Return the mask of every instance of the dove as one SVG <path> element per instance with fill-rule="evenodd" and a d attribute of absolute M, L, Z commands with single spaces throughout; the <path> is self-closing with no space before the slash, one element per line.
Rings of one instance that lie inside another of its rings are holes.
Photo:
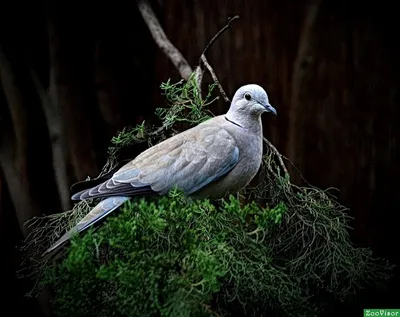
<path fill-rule="evenodd" d="M 261 86 L 254 84 L 249 84 L 241 87 L 236 91 L 226 114 L 213 117 L 189 129 L 159 143 L 149 148 L 108 176 L 95 186 L 81 190 L 72 196 L 72 200 L 83 200 L 95 198 L 104 198 L 73 228 L 52 245 L 44 254 L 54 251 L 70 239 L 73 234 L 83 231 L 107 216 L 131 198 L 136 196 L 157 195 L 164 195 L 174 188 L 181 190 L 186 196 L 200 199 L 204 198 L 218 199 L 238 192 L 247 186 L 257 173 L 262 162 L 263 144 L 263 134 L 261 116 L 265 111 L 277 115 L 276 109 L 270 104 L 267 93 Z"/>

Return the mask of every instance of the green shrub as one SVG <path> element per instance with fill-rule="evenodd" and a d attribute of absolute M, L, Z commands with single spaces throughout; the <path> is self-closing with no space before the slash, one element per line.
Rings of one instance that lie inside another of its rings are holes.
<path fill-rule="evenodd" d="M 300 308 L 307 304 L 307 294 L 300 286 L 299 279 L 279 264 L 267 239 L 256 239 L 252 233 L 256 230 L 267 236 L 271 227 L 279 223 L 286 208 L 283 203 L 271 209 L 262 209 L 254 203 L 240 207 L 238 200 L 232 196 L 229 200 L 214 204 L 207 200 L 189 201 L 177 194 L 157 199 L 137 199 L 127 203 L 119 214 L 109 219 L 99 229 L 74 238 L 64 261 L 46 272 L 44 282 L 56 289 L 55 308 L 58 316 L 203 316 L 212 316 L 216 311 L 220 315 L 231 306 L 242 305 L 250 310 L 273 307 L 283 311 L 291 311 L 293 307 Z"/>
<path fill-rule="evenodd" d="M 169 197 L 138 199 L 126 203 L 121 212 L 107 219 L 103 225 L 96 230 L 90 230 L 84 235 L 74 237 L 63 261 L 45 270 L 43 283 L 55 290 L 54 308 L 57 316 L 149 316 L 181 317 L 186 316 L 258 316 L 271 310 L 289 316 L 310 316 L 317 313 L 325 303 L 321 303 L 314 293 L 315 287 L 331 286 L 333 295 L 345 292 L 350 285 L 346 275 L 353 274 L 362 279 L 366 273 L 361 266 L 355 272 L 345 272 L 359 264 L 360 253 L 358 249 L 349 250 L 346 259 L 355 263 L 343 263 L 342 272 L 334 272 L 338 267 L 326 267 L 322 260 L 318 271 L 303 275 L 305 268 L 296 268 L 300 261 L 307 263 L 305 259 L 295 258 L 292 250 L 279 250 L 279 245 L 273 243 L 276 232 L 286 227 L 283 220 L 289 217 L 286 206 L 282 203 L 270 209 L 264 209 L 253 203 L 240 206 L 238 199 L 233 197 L 213 203 L 208 200 L 191 201 L 172 191 Z M 330 280 L 333 274 L 338 274 L 347 282 L 334 285 Z M 332 235 L 331 245 L 340 242 L 336 240 L 339 236 Z M 331 257 L 341 256 L 333 251 Z"/>

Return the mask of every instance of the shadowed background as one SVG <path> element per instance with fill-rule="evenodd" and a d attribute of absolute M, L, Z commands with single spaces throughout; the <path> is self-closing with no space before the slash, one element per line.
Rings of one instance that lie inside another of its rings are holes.
<path fill-rule="evenodd" d="M 339 189 L 339 201 L 350 208 L 349 213 L 354 217 L 352 237 L 357 244 L 370 247 L 379 255 L 399 264 L 397 224 L 394 220 L 399 208 L 397 204 L 399 162 L 400 78 L 399 49 L 395 40 L 398 24 L 394 6 L 384 2 L 370 4 L 336 0 L 295 1 L 277 0 L 211 0 L 193 1 L 170 0 L 151 2 L 168 37 L 193 67 L 197 65 L 200 53 L 214 34 L 235 14 L 240 16 L 206 54 L 229 98 L 243 84 L 256 83 L 266 88 L 271 102 L 278 110 L 278 117 L 264 116 L 264 135 L 297 166 L 308 182 L 322 188 L 334 186 Z M 181 78 L 173 65 L 155 45 L 134 1 L 126 2 L 96 3 L 86 7 L 73 1 L 59 1 L 55 4 L 15 1 L 0 3 L 0 178 L 0 284 L 5 292 L 0 297 L 0 312 L 12 309 L 13 314 L 24 313 L 41 317 L 35 302 L 22 298 L 28 287 L 13 277 L 19 261 L 15 246 L 28 231 L 21 223 L 36 215 L 55 213 L 71 206 L 68 189 L 73 182 L 97 175 L 105 162 L 110 138 L 125 126 L 152 120 L 154 108 L 165 104 L 159 85 L 169 78 L 176 82 Z M 387 294 L 362 293 L 357 307 L 400 308 L 398 286 L 400 281 L 397 275 L 391 283 Z M 210 107 L 215 114 L 225 113 L 228 106 L 221 99 Z"/>

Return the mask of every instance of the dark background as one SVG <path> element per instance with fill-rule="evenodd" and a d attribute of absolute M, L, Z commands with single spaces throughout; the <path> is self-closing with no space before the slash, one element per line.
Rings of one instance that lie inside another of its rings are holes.
<path fill-rule="evenodd" d="M 232 97 L 236 89 L 245 83 L 256 83 L 266 88 L 271 102 L 278 110 L 278 117 L 264 116 L 265 136 L 298 166 L 303 175 L 311 184 L 324 188 L 333 186 L 340 190 L 339 201 L 350 208 L 349 212 L 354 218 L 352 236 L 357 245 L 371 247 L 377 256 L 382 256 L 400 265 L 398 219 L 400 116 L 400 47 L 398 43 L 399 25 L 396 4 L 388 1 L 372 2 L 329 0 L 312 1 L 264 0 L 205 0 L 199 1 L 165 0 L 152 3 L 168 37 L 193 67 L 197 65 L 200 53 L 211 38 L 236 13 L 241 17 L 211 48 L 207 56 L 228 96 Z M 36 215 L 59 212 L 70 206 L 68 188 L 73 182 L 97 175 L 105 162 L 107 147 L 112 136 L 122 127 L 153 119 L 153 108 L 164 105 L 159 84 L 171 77 L 175 82 L 181 78 L 171 63 L 155 45 L 134 1 L 94 2 L 50 1 L 1 1 L 0 8 L 0 287 L 0 316 L 17 315 L 42 316 L 35 301 L 22 297 L 29 287 L 14 277 L 19 260 L 15 247 L 27 230 L 21 223 Z M 386 294 L 370 291 L 361 293 L 353 310 L 360 316 L 362 308 L 400 308 L 400 280 L 398 268 Z M 50 76 L 56 92 L 51 94 L 52 116 L 47 116 L 42 98 L 50 84 Z M 226 112 L 228 105 L 221 100 L 211 106 L 215 114 Z M 53 168 L 52 155 L 56 147 L 61 153 Z M 32 71 L 37 75 L 43 90 L 36 84 L 31 75 Z"/>

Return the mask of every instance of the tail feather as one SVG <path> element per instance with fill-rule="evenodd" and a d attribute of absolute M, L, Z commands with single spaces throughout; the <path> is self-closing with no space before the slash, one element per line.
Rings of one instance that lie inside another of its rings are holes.
<path fill-rule="evenodd" d="M 55 250 L 66 242 L 75 234 L 81 232 L 85 230 L 108 215 L 120 206 L 131 198 L 124 196 L 115 196 L 104 199 L 100 202 L 74 227 L 66 233 L 49 248 L 44 252 L 42 256 L 43 256 Z"/>

